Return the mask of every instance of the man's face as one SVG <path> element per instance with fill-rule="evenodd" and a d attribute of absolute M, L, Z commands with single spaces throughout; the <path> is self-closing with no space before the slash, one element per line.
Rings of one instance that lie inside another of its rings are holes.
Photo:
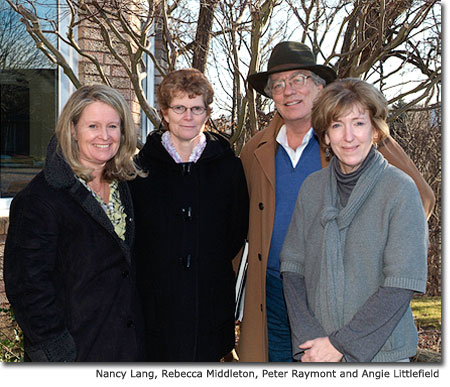
<path fill-rule="evenodd" d="M 322 89 L 322 85 L 316 85 L 311 78 L 306 79 L 304 84 L 300 86 L 295 82 L 295 76 L 299 74 L 307 76 L 311 74 L 309 70 L 292 70 L 273 74 L 270 76 L 271 84 L 273 84 L 281 80 L 285 80 L 285 87 L 280 94 L 272 93 L 272 98 L 278 111 L 284 119 L 286 124 L 295 123 L 295 121 L 303 121 L 311 119 L 312 106 L 314 101 Z"/>

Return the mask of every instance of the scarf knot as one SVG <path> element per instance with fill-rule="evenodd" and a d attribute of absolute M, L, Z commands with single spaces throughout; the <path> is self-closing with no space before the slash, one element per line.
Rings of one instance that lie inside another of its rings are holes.
<path fill-rule="evenodd" d="M 339 212 L 337 208 L 332 206 L 327 206 L 322 210 L 320 218 L 321 224 L 324 228 L 325 228 L 327 224 L 337 219 Z"/>

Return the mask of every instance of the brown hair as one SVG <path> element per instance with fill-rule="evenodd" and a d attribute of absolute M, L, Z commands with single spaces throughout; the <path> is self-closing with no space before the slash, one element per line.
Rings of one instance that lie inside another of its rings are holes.
<path fill-rule="evenodd" d="M 314 103 L 312 111 L 312 125 L 317 135 L 322 146 L 326 148 L 325 139 L 325 135 L 331 123 L 346 113 L 355 105 L 359 105 L 368 110 L 372 125 L 378 133 L 377 143 L 381 141 L 389 135 L 389 128 L 386 120 L 388 112 L 387 101 L 380 91 L 370 84 L 363 80 L 352 78 L 343 79 L 335 81 L 324 88 Z"/>
<path fill-rule="evenodd" d="M 60 148 L 64 157 L 76 175 L 87 181 L 92 181 L 92 169 L 86 167 L 80 162 L 78 145 L 72 133 L 72 126 L 76 127 L 79 120 L 85 107 L 96 101 L 104 103 L 116 110 L 120 117 L 121 123 L 121 135 L 119 148 L 117 153 L 112 159 L 107 162 L 103 171 L 103 178 L 109 182 L 116 179 L 121 181 L 130 180 L 143 173 L 138 170 L 132 159 L 133 156 L 136 151 L 137 137 L 136 130 L 129 106 L 122 95 L 117 91 L 110 87 L 105 85 L 92 85 L 90 86 L 84 86 L 75 91 L 69 98 L 58 120 L 56 128 L 56 134 Z"/>
<path fill-rule="evenodd" d="M 209 115 L 211 111 L 210 105 L 213 101 L 214 92 L 212 87 L 205 75 L 196 69 L 188 68 L 169 72 L 164 78 L 157 90 L 157 101 L 160 107 L 161 111 L 165 112 L 170 106 L 172 99 L 181 93 L 185 93 L 191 98 L 198 96 L 202 96 Z M 167 122 L 163 119 L 163 123 L 167 129 Z"/>

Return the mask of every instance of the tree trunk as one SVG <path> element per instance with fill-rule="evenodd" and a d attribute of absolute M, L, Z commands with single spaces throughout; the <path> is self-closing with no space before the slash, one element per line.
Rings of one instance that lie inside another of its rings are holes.
<path fill-rule="evenodd" d="M 213 0 L 207 1 L 200 0 L 200 9 L 194 46 L 194 50 L 192 63 L 192 67 L 197 69 L 203 73 L 205 73 L 211 36 L 214 14 L 218 4 L 218 0 Z"/>

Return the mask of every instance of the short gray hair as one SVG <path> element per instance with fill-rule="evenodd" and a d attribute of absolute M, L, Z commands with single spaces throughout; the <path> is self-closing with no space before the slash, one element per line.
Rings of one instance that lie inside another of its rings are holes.
<path fill-rule="evenodd" d="M 314 72 L 310 71 L 310 75 L 314 83 L 318 86 L 320 86 L 320 85 L 324 87 L 326 86 L 326 81 Z"/>

